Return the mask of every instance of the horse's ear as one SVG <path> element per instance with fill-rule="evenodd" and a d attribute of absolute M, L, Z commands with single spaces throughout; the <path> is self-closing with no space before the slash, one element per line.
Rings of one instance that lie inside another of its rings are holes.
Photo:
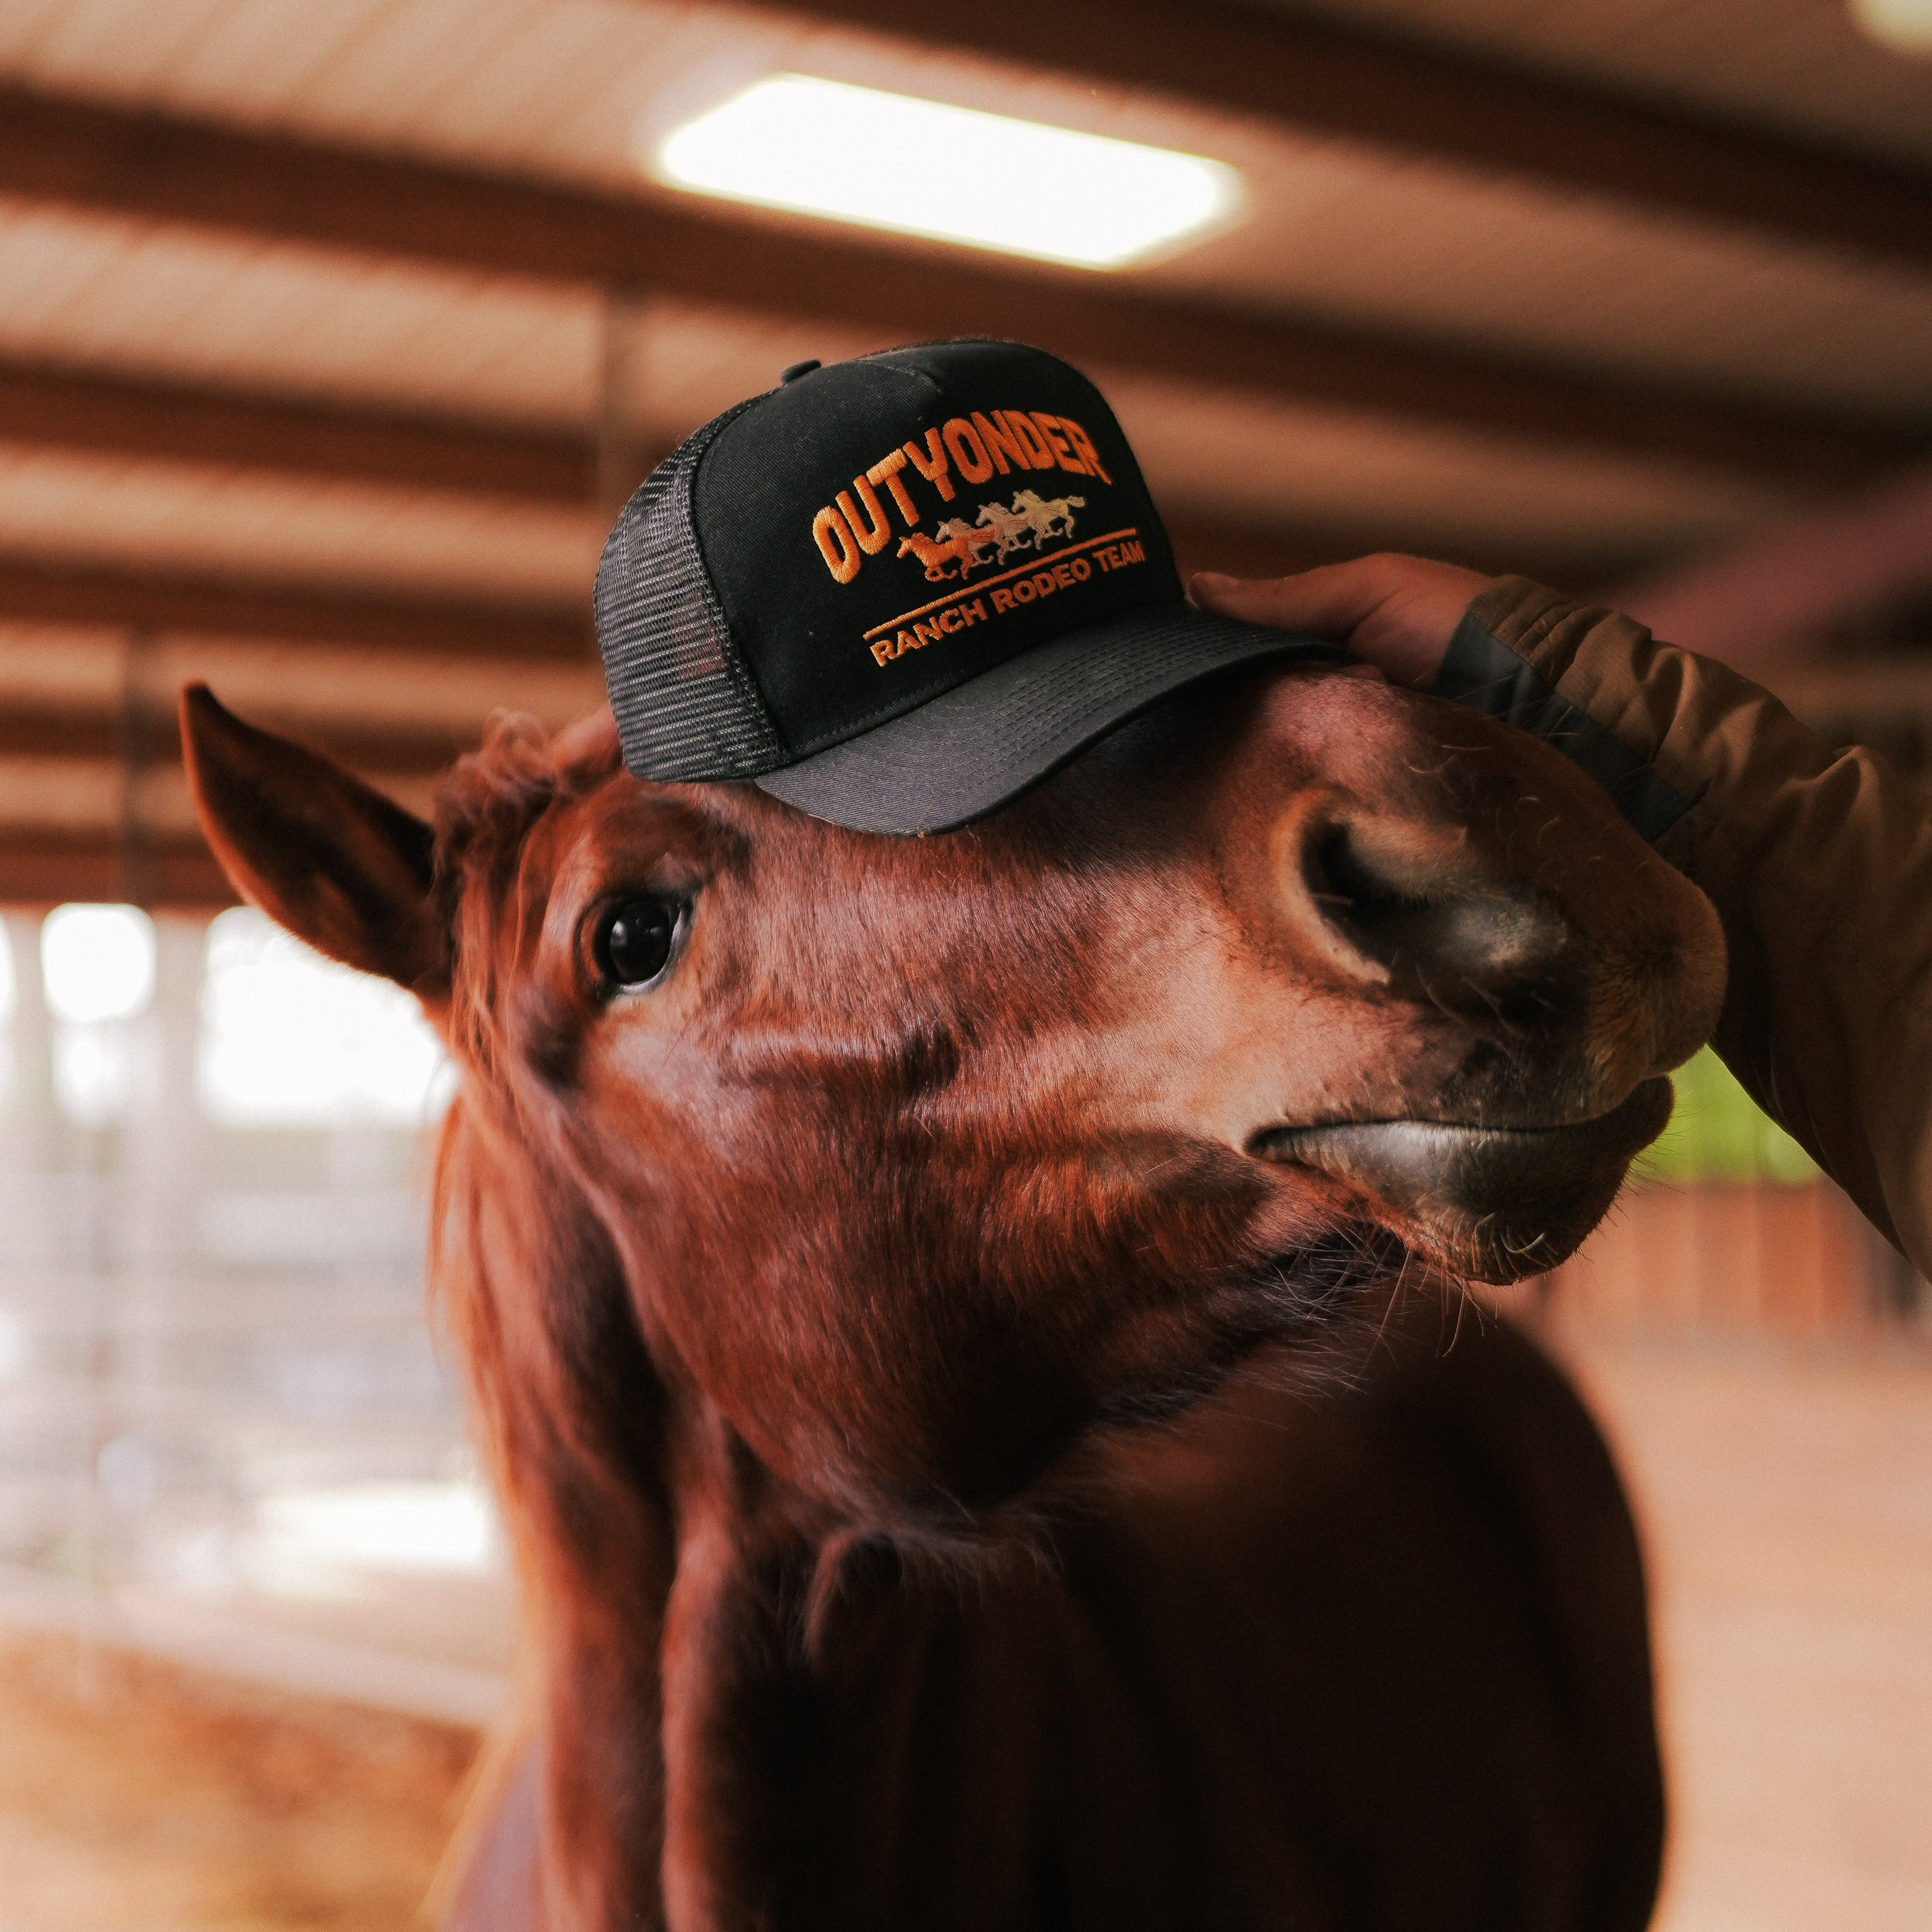
<path fill-rule="evenodd" d="M 183 690 L 180 716 L 188 778 L 202 831 L 230 880 L 243 896 L 298 938 L 338 962 L 391 979 L 430 1002 L 447 994 L 449 977 L 448 942 L 432 905 L 433 833 L 427 824 L 317 752 L 236 719 L 199 682 Z"/>

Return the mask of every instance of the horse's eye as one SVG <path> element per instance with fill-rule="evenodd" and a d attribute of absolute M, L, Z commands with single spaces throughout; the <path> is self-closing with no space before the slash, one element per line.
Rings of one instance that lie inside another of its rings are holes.
<path fill-rule="evenodd" d="M 594 951 L 598 969 L 610 986 L 626 991 L 646 988 L 659 978 L 668 964 L 683 909 L 677 902 L 658 898 L 640 898 L 622 902 L 604 914 L 595 937 Z"/>

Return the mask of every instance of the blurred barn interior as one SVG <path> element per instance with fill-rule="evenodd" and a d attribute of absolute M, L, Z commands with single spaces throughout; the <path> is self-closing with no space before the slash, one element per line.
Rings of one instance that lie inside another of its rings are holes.
<path fill-rule="evenodd" d="M 502 1708 L 514 1656 L 512 1589 L 422 1303 L 419 1138 L 445 1076 L 407 1004 L 312 959 L 232 900 L 190 820 L 172 710 L 184 679 L 328 749 L 413 806 L 500 707 L 562 724 L 600 700 L 587 589 L 614 507 L 684 433 L 795 363 L 942 334 L 1023 338 L 1078 362 L 1108 388 L 1190 565 L 1257 573 L 1399 547 L 1600 595 L 1768 682 L 1819 728 L 1932 768 L 1932 8 L 1890 0 L 1339 0 L 1246 7 L 1083 0 L 999 10 L 845 0 L 758 8 L 650 0 L 0 0 L 0 1923 L 28 1930 L 397 1924 L 421 1895 L 475 1728 Z M 1708 1061 L 1691 1070 L 1673 1134 L 1586 1255 L 1518 1303 L 1575 1365 L 1619 1444 L 1652 1540 L 1678 1829 L 1664 1922 L 1673 1932 L 1899 1931 L 1932 1924 L 1932 1311 L 1920 1282 Z M 1106 272 L 680 193 L 647 165 L 664 134 L 770 74 L 801 74 L 1215 158 L 1242 177 L 1240 210 L 1194 243 Z"/>

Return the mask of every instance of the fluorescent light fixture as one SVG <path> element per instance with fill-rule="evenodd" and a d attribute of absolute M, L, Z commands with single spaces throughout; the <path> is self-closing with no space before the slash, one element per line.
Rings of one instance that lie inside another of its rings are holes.
<path fill-rule="evenodd" d="M 1116 268 L 1226 223 L 1240 204 L 1242 181 L 1234 169 L 1208 158 L 809 76 L 786 74 L 769 76 L 670 134 L 657 148 L 656 172 L 676 186 L 736 200 L 1086 267 Z"/>

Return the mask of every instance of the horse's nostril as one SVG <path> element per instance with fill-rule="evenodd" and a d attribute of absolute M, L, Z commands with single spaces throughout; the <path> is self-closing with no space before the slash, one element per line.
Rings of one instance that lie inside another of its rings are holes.
<path fill-rule="evenodd" d="M 1564 950 L 1570 934 L 1564 917 L 1517 882 L 1463 849 L 1448 852 L 1427 828 L 1374 821 L 1331 826 L 1306 848 L 1303 877 L 1310 896 L 1334 938 L 1395 990 L 1420 994 L 1439 1004 L 1477 1003 L 1494 1011 L 1498 1002 L 1528 994 Z"/>

